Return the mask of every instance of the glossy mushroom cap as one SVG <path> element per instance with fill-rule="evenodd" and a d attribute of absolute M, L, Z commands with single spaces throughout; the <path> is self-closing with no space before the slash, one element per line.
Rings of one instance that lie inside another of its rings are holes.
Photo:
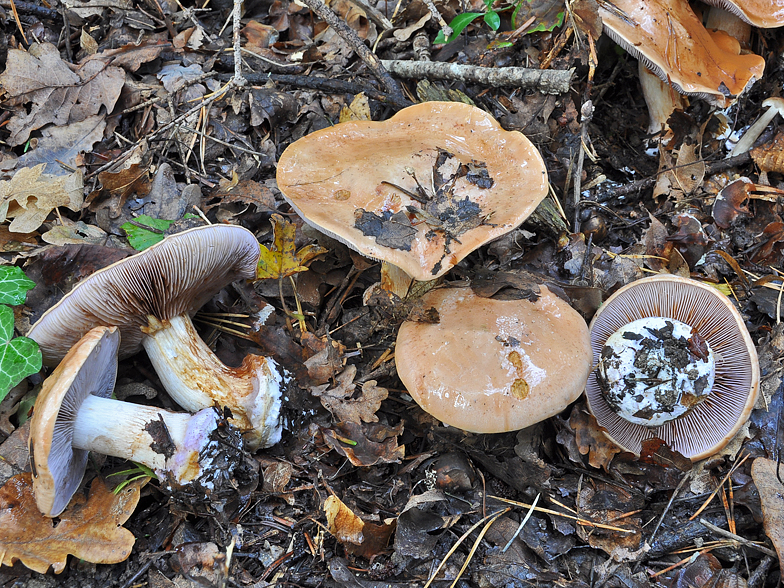
<path fill-rule="evenodd" d="M 624 420 L 612 408 L 604 397 L 595 372 L 591 372 L 586 389 L 588 406 L 609 438 L 625 450 L 639 454 L 643 440 L 656 437 L 663 440 L 673 449 L 695 461 L 716 453 L 728 443 L 748 418 L 757 399 L 759 380 L 759 366 L 755 347 L 740 315 L 729 299 L 714 288 L 698 281 L 671 275 L 659 275 L 635 281 L 617 291 L 600 308 L 590 325 L 591 341 L 595 363 L 599 363 L 606 342 L 611 335 L 626 325 L 643 317 L 663 317 L 682 322 L 691 327 L 694 333 L 707 343 L 715 355 L 714 384 L 708 396 L 684 415 L 658 427 L 647 427 Z"/>
<path fill-rule="evenodd" d="M 548 193 L 546 169 L 538 151 L 522 133 L 503 130 L 497 121 L 480 109 L 463 103 L 428 102 L 406 108 L 384 122 L 352 121 L 313 133 L 291 144 L 280 157 L 277 170 L 277 185 L 287 200 L 306 222 L 367 256 L 393 263 L 417 280 L 431 280 L 442 275 L 477 247 L 519 226 Z M 434 166 L 446 181 L 440 197 L 433 197 L 440 184 L 434 181 Z M 424 189 L 424 195 L 419 191 L 416 179 Z"/>
<path fill-rule="evenodd" d="M 39 344 L 45 365 L 55 366 L 78 340 L 95 326 L 118 326 L 121 333 L 120 359 L 130 357 L 141 350 L 143 335 L 140 327 L 147 327 L 149 315 L 162 321 L 184 314 L 192 315 L 216 293 L 236 279 L 254 279 L 260 252 L 258 242 L 252 233 L 242 227 L 231 225 L 211 225 L 192 229 L 173 235 L 137 254 L 117 262 L 91 275 L 77 284 L 60 302 L 48 310 L 32 327 L 27 335 Z"/>
<path fill-rule="evenodd" d="M 613 4 L 619 12 L 611 11 L 601 5 L 599 9 L 605 32 L 632 55 L 641 61 L 663 80 L 668 82 L 681 93 L 695 95 L 725 106 L 763 74 L 765 62 L 763 58 L 753 54 L 739 55 L 734 51 L 729 51 L 722 36 L 720 46 L 684 0 L 614 0 Z"/>
<path fill-rule="evenodd" d="M 582 394 L 592 361 L 588 329 L 582 317 L 565 302 L 553 294 L 544 286 L 540 286 L 540 298 L 534 302 L 527 300 L 496 300 L 477 296 L 468 288 L 441 289 L 429 291 L 422 299 L 426 307 L 435 307 L 441 317 L 438 325 L 406 321 L 399 329 L 395 354 L 398 375 L 410 394 L 424 410 L 451 426 L 477 433 L 494 433 L 522 429 L 559 413 Z"/>
<path fill-rule="evenodd" d="M 30 458 L 36 502 L 41 511 L 49 516 L 55 516 L 63 511 L 80 484 L 86 468 L 89 451 L 72 447 L 75 421 L 80 408 L 87 397 L 93 395 L 104 398 L 110 397 L 113 391 L 117 372 L 117 351 L 120 339 L 119 330 L 113 329 L 97 329 L 89 334 L 70 350 L 66 357 L 45 381 L 37 398 L 29 434 Z M 95 365 L 96 369 L 82 370 L 84 363 Z"/>
<path fill-rule="evenodd" d="M 775 28 L 784 26 L 784 0 L 702 0 L 707 4 L 720 7 L 754 26 L 762 28 Z"/>

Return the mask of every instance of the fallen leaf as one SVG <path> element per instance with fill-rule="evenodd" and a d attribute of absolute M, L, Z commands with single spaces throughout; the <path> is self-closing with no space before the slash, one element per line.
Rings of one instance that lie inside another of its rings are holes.
<path fill-rule="evenodd" d="M 41 573 L 46 573 L 50 565 L 56 574 L 64 570 L 68 553 L 91 563 L 118 563 L 128 558 L 135 541 L 133 534 L 122 526 L 132 514 L 139 500 L 141 488 L 149 478 L 133 481 L 115 496 L 98 477 L 92 483 L 88 497 L 78 494 L 74 497 L 66 510 L 60 515 L 58 523 L 40 513 L 37 508 L 33 494 L 31 473 L 24 473 L 13 477 L 0 490 L 0 563 L 10 566 L 19 561 L 32 570 Z"/>
<path fill-rule="evenodd" d="M 81 171 L 67 176 L 54 176 L 42 175 L 44 163 L 31 168 L 22 168 L 15 173 L 11 180 L 0 182 L 0 222 L 13 218 L 9 228 L 11 232 L 29 233 L 39 228 L 52 210 L 60 206 L 65 206 L 77 213 L 81 208 L 83 197 L 83 184 Z"/>
<path fill-rule="evenodd" d="M 365 467 L 381 463 L 399 463 L 405 456 L 405 446 L 397 445 L 397 438 L 403 431 L 403 423 L 394 428 L 379 424 L 360 424 L 349 422 L 336 424 L 332 429 L 320 429 L 326 444 L 339 453 L 347 457 L 353 465 Z"/>
<path fill-rule="evenodd" d="M 577 404 L 573 409 L 568 423 L 574 431 L 577 445 L 582 455 L 587 455 L 591 466 L 609 471 L 609 467 L 614 456 L 622 451 L 619 447 L 609 440 L 597 423 L 595 417 Z"/>
<path fill-rule="evenodd" d="M 26 377 L 36 373 L 42 368 L 42 357 L 37 343 L 30 338 L 22 337 L 13 338 L 14 330 L 14 313 L 12 307 L 0 305 L 0 401 L 4 398 L 10 390 Z"/>
<path fill-rule="evenodd" d="M 760 457 L 754 460 L 751 470 L 751 476 L 757 488 L 762 506 L 764 528 L 766 535 L 771 539 L 781 562 L 784 557 L 784 487 L 778 478 L 778 465 L 776 461 Z"/>
<path fill-rule="evenodd" d="M 336 496 L 332 495 L 327 498 L 324 504 L 324 509 L 327 520 L 329 532 L 351 553 L 369 559 L 385 549 L 395 528 L 395 524 L 381 524 L 362 520 Z"/>
<path fill-rule="evenodd" d="M 360 92 L 355 97 L 349 106 L 343 107 L 340 113 L 339 121 L 340 123 L 357 120 L 372 120 L 370 110 L 369 101 L 367 97 L 364 93 Z"/>
<path fill-rule="evenodd" d="M 323 406 L 332 413 L 337 420 L 356 423 L 365 422 L 378 422 L 378 418 L 374 413 L 379 409 L 381 402 L 388 397 L 388 391 L 384 388 L 377 386 L 374 380 L 363 383 L 359 397 L 353 398 L 356 385 L 353 381 L 357 371 L 356 366 L 350 364 L 337 378 L 337 386 L 329 390 L 328 383 L 311 389 L 313 395 L 319 397 Z"/>
<path fill-rule="evenodd" d="M 41 130 L 41 136 L 37 141 L 36 148 L 21 156 L 18 161 L 18 167 L 33 167 L 39 164 L 46 164 L 43 173 L 54 175 L 66 175 L 73 170 L 83 166 L 83 153 L 91 152 L 94 144 L 102 140 L 106 122 L 103 116 L 97 115 L 89 117 L 82 121 L 58 127 L 51 126 Z"/>
<path fill-rule="evenodd" d="M 108 112 L 112 111 L 125 82 L 125 71 L 118 67 L 109 66 L 97 60 L 86 61 L 75 72 L 62 59 L 56 46 L 49 43 L 32 44 L 29 51 L 9 49 L 5 73 L 0 74 L 0 84 L 9 96 L 6 104 L 18 107 L 7 126 L 11 134 L 7 140 L 13 147 L 27 141 L 31 131 L 52 123 L 58 126 L 79 122 L 99 113 L 102 106 Z"/>
<path fill-rule="evenodd" d="M 319 255 L 327 252 L 317 245 L 308 245 L 295 252 L 295 235 L 296 225 L 277 214 L 273 214 L 271 218 L 274 234 L 274 242 L 272 250 L 261 244 L 261 255 L 258 263 L 257 274 L 257 279 L 277 279 L 287 277 L 299 272 L 308 270 L 307 264 Z"/>

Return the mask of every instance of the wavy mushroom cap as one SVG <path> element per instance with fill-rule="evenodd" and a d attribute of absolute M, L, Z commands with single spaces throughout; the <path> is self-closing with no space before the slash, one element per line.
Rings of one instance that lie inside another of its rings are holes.
<path fill-rule="evenodd" d="M 58 366 L 44 382 L 36 400 L 34 413 L 31 422 L 29 439 L 31 468 L 33 475 L 35 499 L 39 509 L 48 516 L 56 516 L 64 510 L 81 482 L 86 468 L 89 451 L 72 447 L 74 427 L 79 409 L 86 398 L 91 395 L 109 399 L 113 391 L 117 370 L 117 355 L 120 342 L 120 333 L 114 328 L 95 328 L 71 348 Z"/>
<path fill-rule="evenodd" d="M 254 278 L 260 253 L 259 245 L 254 235 L 243 227 L 231 225 L 211 225 L 192 229 L 168 237 L 144 251 L 110 265 L 83 280 L 57 304 L 50 308 L 33 326 L 27 335 L 39 344 L 45 365 L 56 365 L 82 336 L 95 326 L 118 326 L 121 333 L 120 358 L 130 357 L 141 349 L 143 334 L 140 329 L 148 325 L 148 315 L 163 321 L 184 314 L 193 314 L 216 293 L 235 280 Z"/>
<path fill-rule="evenodd" d="M 685 323 L 708 344 L 715 354 L 714 383 L 709 395 L 684 415 L 660 426 L 648 427 L 629 422 L 614 412 L 602 393 L 595 371 L 590 374 L 586 388 L 588 407 L 609 438 L 624 450 L 639 454 L 644 440 L 659 437 L 673 449 L 695 461 L 716 453 L 727 444 L 747 420 L 756 401 L 759 382 L 759 366 L 755 347 L 739 313 L 728 298 L 712 287 L 694 280 L 671 275 L 659 275 L 632 282 L 614 293 L 598 310 L 590 326 L 594 363 L 598 364 L 608 338 L 627 324 L 644 317 L 664 317 Z"/>
<path fill-rule="evenodd" d="M 642 62 L 664 81 L 668 82 L 681 93 L 697 95 L 723 105 L 730 99 L 742 93 L 748 85 L 763 75 L 765 62 L 763 58 L 753 54 L 739 55 L 726 44 L 726 35 L 718 35 L 719 43 L 706 29 L 685 0 L 614 0 L 613 4 L 619 12 L 611 11 L 601 5 L 599 9 L 605 32 L 627 51 Z"/>
<path fill-rule="evenodd" d="M 751 25 L 762 28 L 775 28 L 784 26 L 784 0 L 702 0 L 707 4 L 720 7 L 738 17 Z"/>
<path fill-rule="evenodd" d="M 559 413 L 582 393 L 592 362 L 589 334 L 584 320 L 578 313 L 544 286 L 540 286 L 540 297 L 534 302 L 527 300 L 498 300 L 476 296 L 470 288 L 438 289 L 429 292 L 421 298 L 426 307 L 435 307 L 440 317 L 439 323 L 403 322 L 397 338 L 395 355 L 398 374 L 409 393 L 425 411 L 451 426 L 477 433 L 494 433 L 522 429 Z"/>
<path fill-rule="evenodd" d="M 404 109 L 384 122 L 360 121 L 347 122 L 313 133 L 291 144 L 280 157 L 277 170 L 277 185 L 289 203 L 306 222 L 367 256 L 393 263 L 418 280 L 431 280 L 442 275 L 477 247 L 519 226 L 548 193 L 547 173 L 540 153 L 522 133 L 503 130 L 497 121 L 480 109 L 463 103 L 427 102 Z"/>

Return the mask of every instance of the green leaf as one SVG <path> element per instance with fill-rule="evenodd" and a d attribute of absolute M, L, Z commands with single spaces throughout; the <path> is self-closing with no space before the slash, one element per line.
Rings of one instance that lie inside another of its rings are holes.
<path fill-rule="evenodd" d="M 35 283 L 25 276 L 24 272 L 19 268 L 15 266 L 0 266 L 0 304 L 6 304 L 17 305 L 25 303 L 26 292 L 34 287 Z"/>
<path fill-rule="evenodd" d="M 13 338 L 14 318 L 13 311 L 10 307 L 2 305 L 0 309 L 0 401 L 7 395 L 10 390 L 26 377 L 39 371 L 42 365 L 42 357 L 37 343 L 31 339 L 24 337 Z"/>
<path fill-rule="evenodd" d="M 175 221 L 171 220 L 157 219 L 146 215 L 142 215 L 134 219 L 134 224 L 128 221 L 119 227 L 125 231 L 129 242 L 134 249 L 141 251 L 164 239 L 164 233 Z M 137 225 L 144 225 L 156 230 L 149 230 Z"/>
<path fill-rule="evenodd" d="M 498 30 L 501 21 L 500 16 L 495 10 L 490 10 L 484 14 L 484 21 L 488 26 L 492 30 Z"/>
<path fill-rule="evenodd" d="M 449 24 L 449 26 L 453 31 L 447 40 L 441 30 L 434 41 L 435 44 L 452 43 L 459 35 L 469 24 L 482 15 L 482 13 L 475 13 L 470 12 L 456 15 Z"/>

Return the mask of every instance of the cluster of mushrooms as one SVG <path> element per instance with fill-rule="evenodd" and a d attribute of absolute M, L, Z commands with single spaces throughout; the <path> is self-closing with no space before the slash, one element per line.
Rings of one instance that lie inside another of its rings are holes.
<path fill-rule="evenodd" d="M 475 433 L 494 433 L 522 429 L 561 412 L 586 389 L 589 408 L 609 437 L 622 448 L 639 454 L 644 440 L 657 437 L 694 461 L 721 450 L 747 420 L 757 398 L 759 371 L 756 351 L 739 313 L 723 293 L 698 281 L 667 275 L 642 279 L 623 288 L 607 300 L 588 327 L 577 311 L 543 285 L 528 299 L 502 300 L 478 296 L 468 287 L 435 288 L 422 297 L 421 303 L 438 311 L 438 322 L 404 321 L 398 332 L 395 354 L 397 373 L 409 393 L 426 411 L 445 423 Z M 276 182 L 287 200 L 306 222 L 363 254 L 396 265 L 415 280 L 435 280 L 480 245 L 519 226 L 547 194 L 546 171 L 540 154 L 521 133 L 505 131 L 487 113 L 466 104 L 430 102 L 409 107 L 385 122 L 353 121 L 308 135 L 291 145 L 280 157 Z M 453 234 L 460 202 L 475 202 L 473 210 L 488 222 L 470 224 L 458 235 Z M 457 165 L 487 171 L 483 186 L 453 171 Z M 452 161 L 449 205 L 442 205 L 443 166 Z M 392 222 L 407 228 L 409 240 L 392 230 Z M 319 164 L 327 153 L 335 163 L 328 170 Z M 377 220 L 369 231 L 367 217 Z"/>
<path fill-rule="evenodd" d="M 423 306 L 437 309 L 437 322 L 405 321 L 399 330 L 395 356 L 398 374 L 412 397 L 427 411 L 445 423 L 471 432 L 491 433 L 522 429 L 559 413 L 586 390 L 589 407 L 610 438 L 625 449 L 639 454 L 643 440 L 656 436 L 692 460 L 720 450 L 745 422 L 756 400 L 759 375 L 755 348 L 739 314 L 725 295 L 697 281 L 670 276 L 656 276 L 631 283 L 608 298 L 589 326 L 570 305 L 542 284 L 533 295 L 513 300 L 477 296 L 470 287 L 435 287 L 421 298 Z M 254 279 L 260 251 L 253 233 L 233 225 L 213 225 L 184 231 L 88 277 L 41 317 L 27 335 L 39 343 L 46 365 L 58 367 L 45 382 L 36 404 L 29 439 L 36 502 L 46 516 L 60 515 L 82 480 L 89 450 L 146 464 L 173 488 L 198 480 L 204 489 L 219 475 L 211 458 L 223 408 L 230 409 L 230 421 L 251 451 L 279 441 L 283 374 L 272 359 L 250 354 L 239 368 L 227 368 L 198 336 L 190 317 L 218 291 L 236 279 Z M 547 194 L 547 175 L 541 155 L 522 133 L 506 131 L 483 110 L 461 103 L 429 102 L 406 108 L 385 122 L 355 121 L 316 132 L 292 144 L 280 157 L 276 181 L 283 195 L 305 221 L 363 254 L 392 264 L 416 281 L 436 280 L 481 245 L 520 226 Z M 189 413 L 177 413 L 110 399 L 119 361 L 136 353 L 143 347 L 171 398 Z M 321 163 L 326 153 L 334 163 L 327 168 Z"/>
<path fill-rule="evenodd" d="M 246 448 L 252 450 L 277 443 L 282 432 L 279 420 L 283 374 L 272 359 L 249 354 L 238 369 L 225 366 L 198 336 L 190 317 L 221 289 L 237 279 L 254 279 L 261 249 L 253 233 L 239 226 L 210 224 L 171 236 L 146 250 L 118 262 L 86 278 L 38 320 L 27 335 L 39 344 L 45 365 L 57 367 L 45 382 L 36 402 L 30 433 L 30 458 L 37 507 L 47 516 L 56 516 L 64 510 L 83 478 L 89 450 L 128 459 L 152 468 L 161 479 L 174 488 L 196 481 L 209 489 L 216 478 L 227 474 L 210 455 L 216 450 L 216 433 L 225 407 L 231 412 L 230 424 L 242 434 Z M 111 399 L 119 359 L 132 356 L 143 347 L 171 398 L 190 413 L 177 413 Z"/>

